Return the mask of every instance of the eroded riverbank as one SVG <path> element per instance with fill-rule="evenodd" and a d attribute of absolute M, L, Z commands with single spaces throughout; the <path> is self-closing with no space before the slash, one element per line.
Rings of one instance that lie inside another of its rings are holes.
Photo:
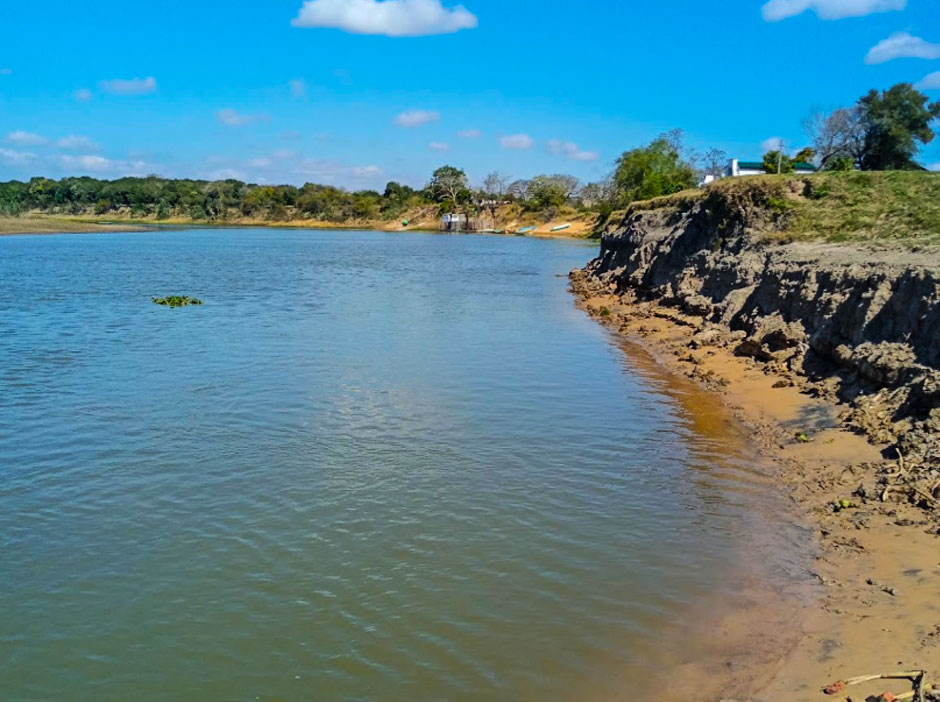
<path fill-rule="evenodd" d="M 698 199 L 630 213 L 604 236 L 600 256 L 583 270 L 572 272 L 572 286 L 594 318 L 652 350 L 667 369 L 690 377 L 719 395 L 748 429 L 750 440 L 778 465 L 778 478 L 792 496 L 800 516 L 814 531 L 816 550 L 806 566 L 821 589 L 818 604 L 806 610 L 802 641 L 750 699 L 813 700 L 828 682 L 900 668 L 923 669 L 936 681 L 940 616 L 935 600 L 940 573 L 936 552 L 938 529 L 938 449 L 937 276 L 940 265 L 937 251 L 768 242 L 766 236 L 784 227 L 760 188 L 749 191 L 715 191 Z M 903 681 L 846 690 L 845 695 L 908 691 Z"/>

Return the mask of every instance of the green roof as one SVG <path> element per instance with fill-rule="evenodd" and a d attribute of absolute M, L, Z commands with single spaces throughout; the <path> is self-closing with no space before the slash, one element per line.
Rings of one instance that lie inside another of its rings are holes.
<path fill-rule="evenodd" d="M 739 161 L 737 166 L 741 169 L 754 170 L 763 170 L 764 166 L 763 162 L 751 161 Z M 816 171 L 816 167 L 811 164 L 803 162 L 793 162 L 793 166 L 795 170 Z"/>

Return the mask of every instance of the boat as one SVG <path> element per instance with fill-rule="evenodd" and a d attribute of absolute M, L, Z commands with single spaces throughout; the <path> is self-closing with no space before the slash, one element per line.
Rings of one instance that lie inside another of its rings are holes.
<path fill-rule="evenodd" d="M 572 226 L 571 225 L 567 223 L 562 225 L 556 226 L 550 229 L 551 232 L 561 231 L 569 228 Z"/>
<path fill-rule="evenodd" d="M 525 234 L 536 230 L 538 228 L 535 226 L 528 226 L 530 227 L 525 227 L 520 229 L 515 232 L 518 234 Z"/>

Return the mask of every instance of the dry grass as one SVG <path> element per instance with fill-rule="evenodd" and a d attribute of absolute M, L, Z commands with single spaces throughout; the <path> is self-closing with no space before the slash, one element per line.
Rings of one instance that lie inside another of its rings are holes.
<path fill-rule="evenodd" d="M 140 228 L 130 225 L 112 225 L 60 218 L 40 216 L 27 216 L 23 217 L 0 217 L 0 235 L 36 233 L 48 234 L 61 233 L 101 232 L 116 231 L 134 231 Z"/>
<path fill-rule="evenodd" d="M 914 172 L 893 172 L 863 173 L 850 172 L 817 175 L 803 179 L 804 190 L 799 197 L 791 198 L 793 215 L 787 219 L 786 235 L 798 240 L 822 240 L 830 242 L 901 242 L 914 245 L 940 243 L 940 173 Z"/>
<path fill-rule="evenodd" d="M 756 176 L 721 180 L 703 189 L 690 190 L 651 200 L 631 203 L 628 213 L 668 208 L 686 210 L 701 202 L 711 211 L 736 211 L 765 229 L 768 222 L 773 223 L 765 235 L 772 240 L 892 244 L 911 246 L 940 244 L 940 172 L 854 172 L 824 173 L 805 176 Z"/>

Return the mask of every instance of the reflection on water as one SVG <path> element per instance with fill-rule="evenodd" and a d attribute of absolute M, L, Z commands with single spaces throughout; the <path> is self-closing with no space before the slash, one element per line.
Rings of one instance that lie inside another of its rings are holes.
<path fill-rule="evenodd" d="M 636 358 L 625 357 L 604 331 L 575 309 L 561 274 L 592 256 L 593 248 L 577 242 L 456 236 L 245 230 L 0 238 L 0 673 L 5 699 L 164 700 L 168 699 L 297 700 L 586 699 L 587 691 L 636 690 L 639 675 L 681 640 L 683 621 L 701 620 L 704 601 L 732 602 L 740 593 L 746 551 L 761 530 L 756 508 L 773 493 L 762 470 L 724 431 L 701 433 L 676 390 Z M 177 310 L 154 306 L 151 295 L 196 294 L 205 305 Z"/>

